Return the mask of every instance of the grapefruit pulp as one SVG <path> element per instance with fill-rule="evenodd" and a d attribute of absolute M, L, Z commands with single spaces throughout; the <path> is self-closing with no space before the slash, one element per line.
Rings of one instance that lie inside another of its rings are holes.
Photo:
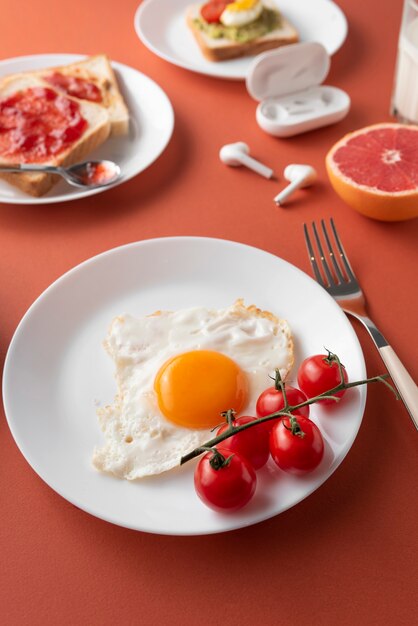
<path fill-rule="evenodd" d="M 386 221 L 398 221 L 410 219 L 418 216 L 418 127 L 392 123 L 383 123 L 366 127 L 346 135 L 331 148 L 326 157 L 326 168 L 333 188 L 346 203 L 359 212 L 371 218 Z"/>

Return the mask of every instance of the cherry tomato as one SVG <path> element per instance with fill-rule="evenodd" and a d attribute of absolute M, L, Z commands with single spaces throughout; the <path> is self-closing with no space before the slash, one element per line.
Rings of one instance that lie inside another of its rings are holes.
<path fill-rule="evenodd" d="M 284 418 L 274 426 L 270 434 L 270 440 L 269 442 L 271 455 L 276 464 L 283 470 L 291 474 L 301 475 L 311 471 L 317 467 L 323 458 L 324 450 L 324 442 L 320 431 L 316 424 L 306 417 L 295 415 L 301 432 L 293 432 L 289 418 Z"/>
<path fill-rule="evenodd" d="M 278 390 L 274 387 L 270 387 L 263 392 L 258 398 L 256 406 L 256 412 L 258 417 L 263 417 L 279 411 L 284 408 L 284 400 L 282 391 Z M 299 389 L 286 385 L 285 388 L 287 400 L 290 406 L 294 406 L 308 400 L 307 396 Z M 309 405 L 308 405 L 297 410 L 298 414 L 309 417 Z M 273 426 L 280 418 L 276 420 L 272 420 L 264 423 L 264 427 L 270 432 Z"/>
<path fill-rule="evenodd" d="M 206 505 L 215 510 L 233 512 L 247 504 L 254 494 L 257 481 L 255 470 L 246 459 L 235 453 L 229 454 L 228 450 L 219 448 L 217 450 L 208 452 L 201 458 L 196 468 L 194 476 L 194 483 L 197 494 Z"/>
<path fill-rule="evenodd" d="M 301 365 L 298 372 L 298 383 L 300 387 L 307 396 L 311 398 L 327 391 L 339 385 L 341 381 L 341 378 L 338 363 L 332 359 L 332 355 L 314 355 L 304 360 Z M 317 401 L 323 404 L 331 404 L 336 401 L 329 399 Z M 344 381 L 347 382 L 349 378 L 343 365 L 343 371 Z M 345 389 L 332 395 L 340 397 L 345 393 Z"/>
<path fill-rule="evenodd" d="M 201 7 L 200 13 L 204 20 L 208 23 L 220 23 L 220 18 L 225 8 L 230 2 L 232 0 L 226 1 L 218 0 L 213 0 L 208 2 Z"/>
<path fill-rule="evenodd" d="M 225 447 L 232 452 L 237 453 L 247 459 L 256 470 L 265 465 L 269 457 L 269 446 L 268 433 L 263 424 L 258 426 L 254 426 L 229 437 L 229 438 L 220 443 L 218 447 Z M 237 427 L 257 420 L 255 417 L 247 416 L 241 416 L 233 421 L 233 426 Z M 217 436 L 228 430 L 229 424 L 225 424 L 217 430 Z"/>

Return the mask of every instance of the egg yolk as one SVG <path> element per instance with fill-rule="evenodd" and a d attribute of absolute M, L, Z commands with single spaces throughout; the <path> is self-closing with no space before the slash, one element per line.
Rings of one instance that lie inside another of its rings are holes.
<path fill-rule="evenodd" d="M 226 6 L 228 7 L 226 7 L 228 11 L 238 12 L 247 10 L 251 9 L 259 3 L 259 0 L 238 0 L 236 1 L 231 3 Z"/>
<path fill-rule="evenodd" d="M 190 428 L 208 428 L 218 425 L 222 420 L 220 414 L 229 409 L 234 409 L 238 414 L 246 403 L 247 395 L 247 380 L 245 374 L 232 359 L 218 352 L 206 350 L 198 350 L 174 356 L 164 363 L 157 374 L 154 384 L 160 410 L 167 419 L 179 425 Z"/>

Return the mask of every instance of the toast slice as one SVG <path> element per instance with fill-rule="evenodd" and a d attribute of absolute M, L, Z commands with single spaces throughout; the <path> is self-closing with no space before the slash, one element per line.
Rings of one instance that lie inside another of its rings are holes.
<path fill-rule="evenodd" d="M 35 160 L 31 162 L 41 163 L 46 165 L 67 166 L 83 160 L 88 154 L 108 138 L 111 127 L 107 110 L 103 107 L 95 103 L 76 99 L 66 96 L 54 89 L 37 76 L 26 74 L 21 74 L 5 78 L 0 85 L 0 102 L 14 95 L 36 87 L 46 87 L 62 98 L 76 103 L 80 113 L 86 122 L 86 126 L 83 130 L 81 136 L 62 151 L 55 155 L 49 156 L 44 159 Z M 39 197 L 47 193 L 60 178 L 59 176 L 41 172 L 32 172 L 16 173 L 0 172 L 0 177 L 30 195 Z M 18 162 L 25 162 L 25 158 L 18 155 L 8 155 L 1 151 L 2 146 L 0 142 L 0 166 Z"/>
<path fill-rule="evenodd" d="M 200 48 L 203 55 L 210 61 L 216 62 L 239 58 L 245 56 L 256 55 L 268 50 L 300 41 L 299 36 L 297 31 L 291 23 L 277 10 L 275 5 L 265 2 L 264 11 L 269 11 L 277 14 L 277 26 L 262 36 L 251 39 L 247 41 L 233 40 L 225 36 L 220 36 L 219 31 L 215 37 L 207 35 L 206 26 L 207 26 L 200 13 L 202 4 L 194 4 L 189 7 L 186 14 L 186 21 L 196 40 Z"/>
<path fill-rule="evenodd" d="M 99 93 L 99 99 L 94 101 L 107 109 L 111 126 L 111 135 L 123 135 L 128 133 L 129 127 L 129 112 L 119 88 L 117 80 L 109 59 L 106 54 L 99 54 L 68 65 L 49 68 L 31 74 L 36 74 L 48 82 L 52 80 L 51 84 L 54 88 L 63 90 L 69 95 L 78 99 L 84 99 L 77 95 L 77 89 L 69 83 L 69 87 L 59 80 L 60 76 L 71 78 L 81 79 L 93 85 Z"/>

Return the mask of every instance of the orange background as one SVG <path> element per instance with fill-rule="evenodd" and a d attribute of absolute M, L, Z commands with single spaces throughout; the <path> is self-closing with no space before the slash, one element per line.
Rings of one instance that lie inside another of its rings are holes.
<path fill-rule="evenodd" d="M 418 379 L 416 318 L 418 301 L 416 275 L 418 220 L 388 224 L 368 220 L 350 210 L 332 191 L 325 175 L 324 157 L 330 146 L 346 132 L 378 121 L 387 121 L 402 3 L 388 0 L 340 0 L 349 23 L 349 37 L 334 58 L 327 82 L 345 89 L 353 100 L 348 118 L 336 125 L 284 141 L 264 134 L 255 123 L 255 105 L 241 82 L 222 81 L 182 70 L 155 57 L 136 38 L 132 20 L 139 0 L 109 1 L 40 0 L 33 3 L 1 0 L 1 58 L 40 53 L 108 53 L 110 57 L 138 69 L 158 82 L 170 97 L 176 116 L 174 135 L 165 153 L 147 170 L 126 184 L 85 200 L 55 205 L 25 206 L 0 205 L 0 351 L 2 364 L 12 335 L 25 310 L 50 283 L 76 264 L 107 249 L 136 240 L 172 235 L 197 235 L 221 237 L 244 242 L 277 254 L 310 274 L 300 225 L 305 221 L 334 216 L 362 285 L 366 288 L 371 316 L 385 333 L 414 378 Z M 32 471 L 16 447 L 2 414 L 0 422 L 0 612 L 2 624 L 36 624 L 255 624 L 412 624 L 416 615 L 417 547 L 417 434 L 403 406 L 384 388 L 370 387 L 363 424 L 349 456 L 329 480 L 306 501 L 277 517 L 244 530 L 206 537 L 154 536 L 117 527 L 82 512 L 57 495 Z M 310 162 L 320 173 L 317 187 L 298 194 L 285 210 L 276 208 L 271 200 L 284 183 L 267 181 L 249 171 L 225 168 L 216 156 L 221 144 L 240 139 L 250 144 L 253 153 L 280 173 L 288 162 Z M 370 375 L 384 371 L 379 356 L 363 329 L 356 325 Z"/>

